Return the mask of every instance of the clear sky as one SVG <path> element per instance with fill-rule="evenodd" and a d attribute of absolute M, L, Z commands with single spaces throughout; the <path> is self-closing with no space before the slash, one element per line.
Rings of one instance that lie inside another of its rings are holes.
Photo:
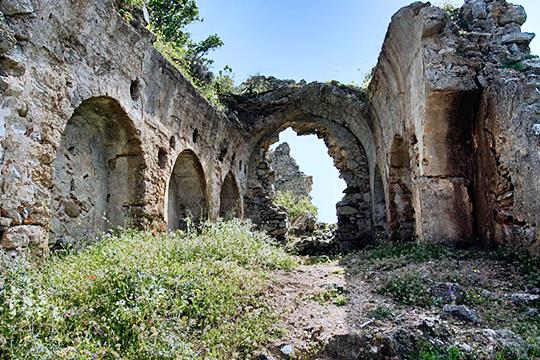
<path fill-rule="evenodd" d="M 362 83 L 364 75 L 375 65 L 392 15 L 400 8 L 414 2 L 412 0 L 238 0 L 197 0 L 204 21 L 189 27 L 195 39 L 201 39 L 212 33 L 220 35 L 225 45 L 210 55 L 215 60 L 214 69 L 218 70 L 229 64 L 233 69 L 236 83 L 240 83 L 253 74 L 271 75 L 279 78 L 312 81 L 338 80 L 343 83 Z M 319 209 L 320 221 L 335 222 L 335 204 L 342 196 L 343 183 L 337 180 L 337 171 L 333 167 L 323 142 L 312 136 L 296 137 L 291 130 L 280 137 L 291 145 L 291 152 L 305 173 L 314 177 L 314 189 L 311 195 Z M 516 0 L 511 2 L 523 5 L 530 17 L 522 30 L 540 34 L 540 0 Z M 531 46 L 534 54 L 540 54 L 540 38 L 534 40 Z M 451 2 L 458 4 L 463 2 L 456 0 Z M 438 4 L 445 1 L 432 1 Z"/>

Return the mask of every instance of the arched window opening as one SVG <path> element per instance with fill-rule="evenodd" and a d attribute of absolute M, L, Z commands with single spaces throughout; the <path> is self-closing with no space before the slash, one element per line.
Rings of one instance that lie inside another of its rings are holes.
<path fill-rule="evenodd" d="M 238 186 L 233 174 L 230 171 L 225 178 L 222 185 L 220 196 L 220 217 L 226 219 L 237 218 L 241 218 L 242 214 L 240 196 Z"/>
<path fill-rule="evenodd" d="M 52 214 L 51 237 L 58 245 L 67 244 L 80 244 L 85 240 L 90 240 L 100 233 L 117 226 L 127 226 L 136 224 L 142 212 L 144 193 L 143 171 L 144 163 L 140 142 L 130 120 L 116 100 L 104 97 L 88 99 L 78 107 L 66 125 L 54 163 L 54 183 L 51 210 Z"/>
<path fill-rule="evenodd" d="M 168 229 L 172 231 L 178 229 L 183 230 L 187 229 L 191 223 L 196 224 L 206 220 L 208 208 L 207 209 L 206 184 L 203 169 L 196 155 L 191 150 L 184 150 L 178 157 L 173 168 L 168 187 L 167 216 Z"/>

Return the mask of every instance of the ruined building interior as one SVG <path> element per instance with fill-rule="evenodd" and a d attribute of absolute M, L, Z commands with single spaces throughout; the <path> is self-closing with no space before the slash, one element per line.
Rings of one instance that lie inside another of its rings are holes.
<path fill-rule="evenodd" d="M 279 240 L 288 234 L 287 214 L 273 203 L 274 187 L 267 151 L 281 130 L 291 127 L 300 134 L 314 134 L 323 139 L 346 187 L 343 198 L 337 205 L 339 246 L 344 250 L 361 248 L 377 239 L 426 243 L 471 244 L 487 247 L 508 242 L 540 255 L 540 234 L 537 228 L 540 211 L 540 59 L 531 56 L 528 47 L 535 34 L 520 32 L 527 17 L 523 8 L 500 0 L 468 0 L 461 9 L 459 20 L 438 7 L 418 1 L 400 10 L 392 18 L 368 91 L 334 83 L 306 83 L 267 78 L 270 88 L 267 92 L 230 95 L 226 99 L 227 111 L 213 106 L 153 46 L 154 37 L 143 24 L 133 25 L 113 14 L 113 0 L 91 1 L 58 0 L 52 8 L 43 0 L 0 1 L 5 21 L 0 22 L 0 247 L 8 251 L 27 248 L 40 257 L 59 244 L 90 241 L 103 231 L 121 225 L 174 230 L 186 226 L 186 219 L 213 220 L 228 214 L 249 219 Z"/>

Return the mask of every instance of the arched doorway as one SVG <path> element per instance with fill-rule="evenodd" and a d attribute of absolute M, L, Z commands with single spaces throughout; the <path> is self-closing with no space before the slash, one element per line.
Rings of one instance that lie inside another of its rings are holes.
<path fill-rule="evenodd" d="M 84 101 L 76 110 L 66 125 L 54 163 L 54 185 L 52 193 L 51 213 L 52 211 L 51 236 L 54 241 L 60 244 L 64 243 L 77 244 L 113 227 L 136 224 L 140 216 L 145 191 L 143 177 L 144 163 L 140 141 L 128 116 L 114 99 L 103 97 L 98 97 Z"/>
<path fill-rule="evenodd" d="M 233 174 L 230 171 L 225 178 L 222 185 L 220 196 L 220 211 L 219 213 L 221 218 L 229 219 L 230 218 L 239 218 L 242 216 L 240 196 L 238 186 Z"/>
<path fill-rule="evenodd" d="M 206 191 L 206 183 L 203 169 L 196 155 L 190 150 L 184 150 L 178 157 L 173 168 L 168 187 L 167 216 L 168 230 L 186 229 L 189 223 L 192 222 L 196 224 L 206 220 L 208 209 Z"/>
<path fill-rule="evenodd" d="M 250 166 L 249 187 L 246 199 L 246 213 L 255 223 L 260 225 L 272 235 L 280 239 L 287 235 L 282 231 L 286 217 L 283 213 L 272 204 L 274 175 L 268 157 L 268 152 L 270 145 L 278 140 L 279 133 L 290 127 L 299 135 L 315 135 L 324 141 L 335 168 L 339 171 L 339 176 L 345 183 L 344 195 L 336 205 L 337 223 L 336 237 L 342 250 L 350 250 L 360 248 L 372 242 L 374 238 L 373 223 L 373 209 L 368 160 L 364 147 L 348 129 L 332 121 L 320 118 L 314 118 L 310 121 L 300 120 L 286 122 L 276 129 L 267 132 L 253 153 Z"/>

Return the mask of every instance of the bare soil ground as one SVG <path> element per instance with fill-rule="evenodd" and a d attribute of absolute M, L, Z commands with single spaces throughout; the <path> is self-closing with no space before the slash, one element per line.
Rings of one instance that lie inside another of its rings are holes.
<path fill-rule="evenodd" d="M 306 263 L 294 270 L 276 272 L 268 296 L 269 305 L 278 310 L 280 319 L 276 326 L 283 330 L 280 335 L 259 358 L 263 359 L 399 359 L 539 359 L 540 329 L 540 291 L 533 287 L 535 278 L 528 277 L 510 263 L 482 253 L 471 252 L 435 254 L 401 254 L 387 255 L 364 253 L 322 262 L 306 258 Z"/>

